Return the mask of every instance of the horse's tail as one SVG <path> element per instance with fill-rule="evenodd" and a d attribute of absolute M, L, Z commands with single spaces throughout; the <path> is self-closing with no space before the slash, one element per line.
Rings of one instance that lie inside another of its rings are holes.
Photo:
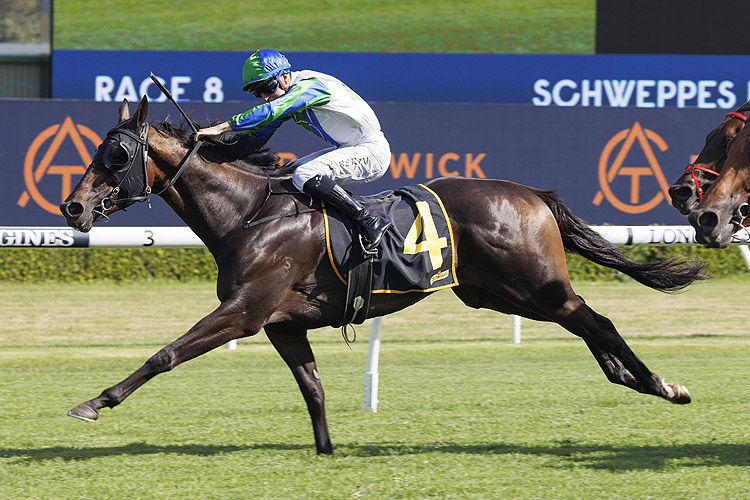
<path fill-rule="evenodd" d="M 654 262 L 645 263 L 630 261 L 621 250 L 592 229 L 581 219 L 572 213 L 559 196 L 550 191 L 534 190 L 535 194 L 545 202 L 552 212 L 557 223 L 566 250 L 574 252 L 595 263 L 618 270 L 650 288 L 665 292 L 677 291 L 684 288 L 697 280 L 710 279 L 705 270 L 707 264 L 701 260 L 683 260 L 675 258 Z"/>

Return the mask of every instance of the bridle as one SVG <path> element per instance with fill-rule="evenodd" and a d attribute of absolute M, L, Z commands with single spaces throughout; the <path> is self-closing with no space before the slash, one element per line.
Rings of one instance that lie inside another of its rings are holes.
<path fill-rule="evenodd" d="M 747 232 L 749 230 L 743 226 L 743 222 L 747 219 L 750 214 L 750 205 L 748 202 L 744 202 L 737 207 L 731 218 L 729 222 L 736 224 L 740 227 L 744 227 Z"/>
<path fill-rule="evenodd" d="M 166 186 L 156 193 L 152 193 L 152 189 L 149 184 L 148 165 L 148 140 L 149 126 L 145 122 L 136 133 L 117 127 L 109 131 L 104 141 L 97 150 L 92 161 L 92 166 L 114 181 L 115 186 L 109 194 L 103 198 L 93 211 L 108 220 L 106 212 L 116 206 L 124 210 L 132 204 L 145 201 L 151 209 L 150 199 L 151 195 L 159 196 L 176 182 L 186 166 L 196 154 L 202 144 L 199 140 L 181 160 L 174 175 Z M 269 175 L 264 171 L 266 182 L 264 199 L 253 215 L 241 226 L 230 234 L 280 218 L 296 216 L 317 211 L 316 209 L 308 209 L 300 210 L 297 206 L 294 212 L 277 214 L 257 219 L 272 195 L 291 194 L 286 192 L 276 192 L 272 190 Z M 122 193 L 125 198 L 114 198 Z M 122 158 L 127 158 L 126 162 L 117 158 Z M 133 195 L 134 191 L 140 194 Z"/>
<path fill-rule="evenodd" d="M 114 180 L 116 184 L 110 194 L 103 198 L 94 212 L 107 219 L 106 211 L 111 209 L 115 206 L 124 209 L 134 203 L 145 201 L 151 209 L 150 198 L 152 190 L 149 184 L 148 167 L 148 137 L 149 127 L 148 123 L 143 123 L 135 133 L 122 128 L 116 127 L 108 132 L 104 142 L 96 151 L 92 165 Z M 173 186 L 182 173 L 185 167 L 200 149 L 202 142 L 196 141 L 188 153 L 181 161 L 175 174 L 167 185 L 155 195 L 159 196 L 169 188 Z M 170 93 L 152 72 L 150 78 L 167 98 L 175 105 L 195 133 L 197 129 Z M 117 147 L 126 152 L 128 160 L 126 163 L 112 163 L 111 151 L 118 151 Z M 139 173 L 134 177 L 130 177 L 136 160 L 142 163 L 142 169 L 135 168 Z M 135 148 L 117 137 L 121 135 L 128 137 L 136 142 Z M 136 195 L 131 195 L 134 191 L 132 184 L 137 183 L 140 187 L 140 193 Z M 121 192 L 125 193 L 125 198 L 116 198 Z"/>
<path fill-rule="evenodd" d="M 749 230 L 743 226 L 743 222 L 750 216 L 750 205 L 747 201 L 738 206 L 732 214 L 732 216 L 729 221 L 730 224 L 734 224 L 745 229 L 750 234 Z M 694 164 L 690 164 L 684 169 L 684 173 L 690 174 L 696 186 L 696 190 L 699 196 L 699 202 L 702 202 L 703 196 L 703 191 L 694 172 L 696 170 L 705 172 L 718 176 L 722 173 L 707 168 L 698 166 Z M 743 127 L 750 119 L 750 115 L 747 116 L 738 112 L 731 112 L 726 115 L 725 119 L 730 117 L 740 119 L 743 123 Z"/>
<path fill-rule="evenodd" d="M 699 197 L 699 202 L 701 202 L 703 197 L 703 190 L 701 187 L 697 177 L 693 171 L 697 170 L 701 171 L 719 176 L 720 173 L 710 169 L 692 164 L 690 164 L 682 171 L 686 174 L 690 174 L 693 181 L 696 187 L 696 191 Z"/>
<path fill-rule="evenodd" d="M 743 224 L 744 220 L 747 219 L 750 214 L 750 206 L 746 201 L 738 206 L 729 222 L 734 223 L 748 231 Z M 741 120 L 746 124 L 750 117 L 740 113 L 736 112 L 732 112 L 727 115 L 737 118 Z"/>
<path fill-rule="evenodd" d="M 124 128 L 116 127 L 108 132 L 105 139 L 95 152 L 92 162 L 92 166 L 114 181 L 115 186 L 109 194 L 102 199 L 95 212 L 106 218 L 106 211 L 118 206 L 123 209 L 142 199 L 146 200 L 152 191 L 148 183 L 148 136 L 149 128 L 147 124 L 143 124 L 135 133 Z M 125 194 L 125 198 L 115 198 L 121 193 Z M 130 196 L 136 192 L 140 193 L 136 196 Z"/>
<path fill-rule="evenodd" d="M 683 174 L 690 174 L 690 175 L 696 187 L 696 191 L 699 197 L 699 202 L 702 202 L 703 196 L 703 190 L 694 171 L 697 170 L 719 176 L 720 172 L 696 165 L 691 163 L 684 168 Z M 739 119 L 745 124 L 750 117 L 738 112 L 731 112 L 726 115 L 725 119 L 731 117 Z"/>
<path fill-rule="evenodd" d="M 149 127 L 148 123 L 143 123 L 135 133 L 127 129 L 116 127 L 108 132 L 104 141 L 97 150 L 92 161 L 92 166 L 103 173 L 114 181 L 115 186 L 109 194 L 103 198 L 94 211 L 107 219 L 106 211 L 116 206 L 124 210 L 135 203 L 145 201 L 151 209 L 150 198 L 153 190 L 149 184 L 148 161 L 148 141 Z M 181 161 L 176 172 L 167 185 L 154 195 L 158 196 L 174 185 L 186 166 L 198 151 L 202 143 L 197 141 Z M 123 163 L 118 157 L 123 159 L 123 151 L 127 160 Z M 117 197 L 120 193 L 125 197 Z"/>
<path fill-rule="evenodd" d="M 148 165 L 148 142 L 149 124 L 144 122 L 135 133 L 118 126 L 108 132 L 104 141 L 97 150 L 92 161 L 92 166 L 114 180 L 115 186 L 93 211 L 108 220 L 106 212 L 116 206 L 124 210 L 134 203 L 145 201 L 151 209 L 150 198 L 152 190 L 149 184 Z M 295 205 L 296 211 L 289 213 L 277 214 L 257 219 L 272 195 L 291 194 L 272 190 L 268 173 L 264 171 L 266 178 L 265 197 L 255 213 L 238 229 L 230 232 L 230 234 L 267 222 L 280 218 L 298 216 L 299 214 L 317 212 L 316 208 L 301 210 Z M 175 184 L 185 168 L 201 147 L 203 141 L 195 141 L 194 145 L 180 162 L 176 172 L 167 185 L 154 195 L 159 196 Z M 150 78 L 168 99 L 172 102 L 195 133 L 199 130 L 152 72 Z M 125 153 L 127 161 L 119 161 L 115 153 Z M 132 195 L 134 183 L 140 187 L 140 194 Z M 133 168 L 137 160 L 143 168 Z M 125 198 L 112 198 L 124 192 Z M 130 144 L 125 138 L 135 141 L 135 145 Z M 138 173 L 131 176 L 134 171 Z M 216 142 L 211 139 L 205 140 Z"/>

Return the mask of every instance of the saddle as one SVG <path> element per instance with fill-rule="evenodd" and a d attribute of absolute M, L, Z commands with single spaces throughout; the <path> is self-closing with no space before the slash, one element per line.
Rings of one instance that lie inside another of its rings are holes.
<path fill-rule="evenodd" d="M 376 255 L 367 255 L 362 248 L 358 232 L 358 225 L 342 214 L 333 206 L 323 204 L 328 256 L 337 276 L 347 287 L 347 299 L 339 326 L 362 323 L 367 318 L 371 293 L 397 293 L 430 292 L 459 285 L 455 273 L 455 252 L 452 230 L 441 200 L 432 190 L 421 184 L 381 193 L 368 197 L 357 197 L 359 201 L 371 211 L 392 221 L 392 225 L 381 241 Z"/>

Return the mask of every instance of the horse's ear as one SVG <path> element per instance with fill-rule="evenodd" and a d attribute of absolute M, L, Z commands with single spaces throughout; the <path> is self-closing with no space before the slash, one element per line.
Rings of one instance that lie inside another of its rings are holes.
<path fill-rule="evenodd" d="M 148 99 L 146 95 L 144 95 L 139 104 L 135 114 L 135 124 L 136 128 L 140 127 L 145 121 L 147 116 L 148 110 Z"/>
<path fill-rule="evenodd" d="M 118 123 L 122 123 L 130 118 L 129 103 L 127 99 L 123 99 L 123 101 L 119 107 L 118 113 L 119 119 Z"/>

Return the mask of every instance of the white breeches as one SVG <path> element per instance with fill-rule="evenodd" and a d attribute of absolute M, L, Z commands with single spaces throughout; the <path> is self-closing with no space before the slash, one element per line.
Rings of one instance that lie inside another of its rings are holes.
<path fill-rule="evenodd" d="M 371 182 L 383 176 L 389 168 L 391 153 L 389 144 L 382 132 L 378 131 L 370 134 L 363 138 L 356 144 L 348 146 L 333 147 L 319 151 L 295 160 L 296 167 L 292 180 L 295 187 L 301 191 L 305 182 L 316 175 L 323 175 L 331 177 L 336 183 L 343 186 Z"/>

